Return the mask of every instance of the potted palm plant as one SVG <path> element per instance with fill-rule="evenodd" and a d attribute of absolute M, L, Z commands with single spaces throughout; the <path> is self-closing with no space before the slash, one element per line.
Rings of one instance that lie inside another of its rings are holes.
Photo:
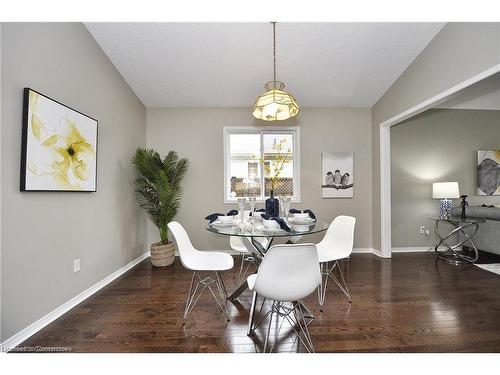
<path fill-rule="evenodd" d="M 157 151 L 150 149 L 138 148 L 132 158 L 132 162 L 137 168 L 140 174 L 134 181 L 135 191 L 138 202 L 141 208 L 145 209 L 152 221 L 159 230 L 160 238 L 160 242 L 151 245 L 151 259 L 153 266 L 166 266 L 172 264 L 175 258 L 175 244 L 168 239 L 168 229 L 167 224 L 175 217 L 180 206 L 182 191 L 181 182 L 188 168 L 188 160 L 184 158 L 180 159 L 175 151 L 171 151 L 162 159 Z"/>

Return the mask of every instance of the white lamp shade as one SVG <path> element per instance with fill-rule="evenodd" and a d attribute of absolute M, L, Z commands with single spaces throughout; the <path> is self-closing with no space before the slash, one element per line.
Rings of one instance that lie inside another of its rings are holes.
<path fill-rule="evenodd" d="M 445 199 L 460 198 L 458 182 L 441 182 L 437 183 L 433 183 L 433 188 L 432 197 L 435 199 Z"/>

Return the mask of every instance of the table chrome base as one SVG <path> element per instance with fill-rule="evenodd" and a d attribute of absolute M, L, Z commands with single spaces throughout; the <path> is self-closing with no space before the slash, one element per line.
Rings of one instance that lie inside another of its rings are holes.
<path fill-rule="evenodd" d="M 260 242 L 253 237 L 241 237 L 242 242 L 249 251 L 251 255 L 247 255 L 253 258 L 252 262 L 257 269 L 260 264 L 264 255 L 272 244 L 274 238 L 270 238 L 266 247 L 264 248 Z M 235 291 L 228 296 L 228 299 L 232 301 L 239 297 L 244 291 L 248 289 L 248 285 L 246 280 L 241 280 L 239 276 L 239 280 L 237 280 L 238 285 L 241 281 L 241 284 L 237 287 Z"/>
<path fill-rule="evenodd" d="M 243 283 L 238 286 L 236 290 L 231 293 L 232 294 L 228 296 L 228 300 L 233 301 L 237 298 L 244 292 L 248 289 L 249 289 L 247 281 L 245 280 Z"/>
<path fill-rule="evenodd" d="M 479 228 L 479 222 L 461 222 L 457 220 L 449 219 L 436 220 L 435 228 L 435 232 L 439 239 L 435 247 L 435 251 L 439 259 L 446 261 L 451 264 L 460 265 L 477 262 L 479 255 L 478 250 L 473 240 L 473 238 L 476 234 Z M 446 223 L 450 225 L 455 229 L 443 236 L 440 231 L 440 223 Z M 465 238 L 461 241 L 460 240 L 455 244 L 449 244 L 448 241 L 454 234 L 461 235 Z M 467 243 L 473 251 L 473 255 L 467 255 L 461 248 Z M 468 228 L 472 228 L 472 233 L 468 234 L 465 230 Z M 446 246 L 444 250 L 438 248 L 442 245 Z"/>

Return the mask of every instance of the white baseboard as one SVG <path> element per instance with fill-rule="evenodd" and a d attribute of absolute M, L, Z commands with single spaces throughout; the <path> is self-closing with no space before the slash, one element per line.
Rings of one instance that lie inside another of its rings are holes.
<path fill-rule="evenodd" d="M 392 250 L 393 253 L 399 253 L 418 252 L 425 252 L 430 251 L 428 252 L 434 251 L 434 247 L 430 250 L 428 246 L 426 247 L 393 247 Z M 440 246 L 439 249 L 443 249 L 445 248 Z"/>
<path fill-rule="evenodd" d="M 382 255 L 380 251 L 376 249 L 372 248 L 354 248 L 352 252 L 352 253 L 357 254 L 372 254 L 374 255 L 382 258 Z"/>
<path fill-rule="evenodd" d="M 353 248 L 352 253 L 357 253 L 361 254 L 368 253 L 372 254 L 374 253 L 374 249 L 372 248 Z"/>
<path fill-rule="evenodd" d="M 386 258 L 388 257 L 383 257 L 382 254 L 381 250 L 376 249 L 372 248 L 374 249 L 371 249 L 373 254 L 381 258 Z"/>
<path fill-rule="evenodd" d="M 95 293 L 125 273 L 143 260 L 150 256 L 149 250 L 148 251 L 100 281 L 62 305 L 49 313 L 0 344 L 0 351 L 7 351 L 14 348 L 52 322 Z"/>

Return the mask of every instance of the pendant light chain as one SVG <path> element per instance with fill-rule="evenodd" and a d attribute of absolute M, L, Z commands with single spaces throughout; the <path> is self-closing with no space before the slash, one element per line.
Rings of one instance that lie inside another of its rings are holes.
<path fill-rule="evenodd" d="M 272 22 L 273 26 L 273 71 L 274 81 L 276 81 L 276 35 L 275 30 L 276 22 Z"/>
<path fill-rule="evenodd" d="M 265 121 L 283 121 L 295 116 L 299 113 L 300 109 L 296 102 L 295 98 L 289 93 L 284 90 L 285 84 L 282 82 L 277 80 L 276 67 L 276 21 L 271 22 L 273 29 L 273 81 L 269 81 L 264 85 L 265 89 L 265 93 L 257 97 L 252 114 L 255 118 Z"/>

